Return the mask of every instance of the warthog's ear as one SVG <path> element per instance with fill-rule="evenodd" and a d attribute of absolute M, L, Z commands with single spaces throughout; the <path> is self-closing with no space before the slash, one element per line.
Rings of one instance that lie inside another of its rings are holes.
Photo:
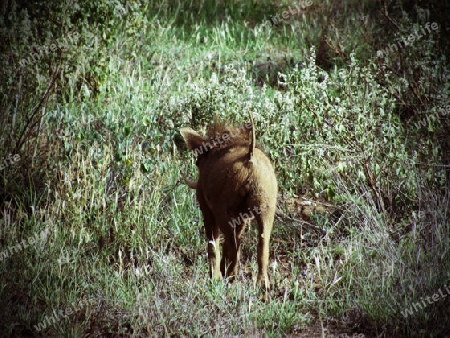
<path fill-rule="evenodd" d="M 192 129 L 188 127 L 180 128 L 180 132 L 189 150 L 193 150 L 202 147 L 205 141 L 205 140 L 202 136 Z"/>

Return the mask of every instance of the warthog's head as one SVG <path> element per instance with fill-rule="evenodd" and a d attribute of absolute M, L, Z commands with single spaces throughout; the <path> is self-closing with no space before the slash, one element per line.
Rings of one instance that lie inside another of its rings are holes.
<path fill-rule="evenodd" d="M 206 137 L 202 136 L 190 128 L 182 128 L 180 131 L 189 149 L 197 155 L 196 165 L 199 169 L 199 177 L 197 182 L 186 182 L 190 187 L 196 189 L 197 198 L 203 215 L 206 234 L 208 242 L 208 254 L 211 277 L 218 279 L 223 276 L 233 278 L 237 272 L 237 263 L 239 259 L 241 236 L 248 219 L 253 217 L 257 220 L 259 234 L 258 247 L 258 282 L 269 288 L 269 282 L 267 274 L 267 268 L 269 256 L 269 244 L 276 206 L 277 190 L 277 184 L 274 171 L 269 159 L 263 151 L 255 146 L 255 137 L 253 131 L 253 122 L 250 114 L 251 122 L 239 127 L 228 126 L 225 122 L 216 120 L 208 126 Z M 219 238 L 221 232 L 224 238 L 222 259 L 220 261 Z"/>

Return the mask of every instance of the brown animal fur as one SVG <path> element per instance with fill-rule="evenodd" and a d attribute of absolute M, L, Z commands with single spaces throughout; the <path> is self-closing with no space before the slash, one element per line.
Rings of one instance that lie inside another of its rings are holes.
<path fill-rule="evenodd" d="M 198 154 L 196 163 L 199 169 L 199 178 L 197 182 L 185 182 L 192 188 L 196 189 L 196 194 L 204 220 L 204 225 L 208 243 L 208 255 L 211 278 L 218 279 L 224 276 L 232 280 L 237 272 L 237 264 L 239 260 L 241 237 L 246 224 L 250 217 L 254 216 L 257 222 L 259 235 L 258 246 L 258 276 L 257 281 L 268 289 L 269 285 L 267 270 L 269 255 L 269 244 L 276 206 L 277 190 L 277 184 L 274 171 L 269 159 L 263 151 L 255 146 L 255 137 L 253 131 L 249 142 L 249 134 L 253 127 L 253 119 L 249 113 L 251 122 L 239 128 L 227 126 L 225 122 L 216 119 L 207 129 L 207 136 L 203 137 L 190 128 L 181 128 L 180 132 L 184 139 L 188 148 Z M 221 232 L 224 238 L 223 247 L 223 256 L 220 260 L 219 238 Z"/>

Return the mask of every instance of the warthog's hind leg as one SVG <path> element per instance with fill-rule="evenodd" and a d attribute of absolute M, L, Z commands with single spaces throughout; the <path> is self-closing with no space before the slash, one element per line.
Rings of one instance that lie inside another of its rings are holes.
<path fill-rule="evenodd" d="M 230 226 L 229 224 L 223 225 L 222 229 L 226 229 L 224 232 L 225 241 L 223 244 L 223 256 L 221 262 L 221 271 L 224 276 L 228 277 L 230 282 L 232 282 L 237 274 L 238 266 L 239 262 L 240 254 L 241 237 L 246 224 L 247 220 L 243 220 L 241 224 L 234 226 Z"/>
<path fill-rule="evenodd" d="M 268 267 L 269 259 L 269 247 L 272 228 L 274 216 L 274 208 L 264 208 L 261 213 L 255 216 L 258 224 L 258 245 L 257 249 L 258 271 L 258 275 L 257 282 L 267 290 L 270 288 L 270 284 L 267 271 Z"/>

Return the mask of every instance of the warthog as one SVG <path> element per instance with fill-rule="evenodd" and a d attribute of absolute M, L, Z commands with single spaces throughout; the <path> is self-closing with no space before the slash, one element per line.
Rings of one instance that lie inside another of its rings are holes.
<path fill-rule="evenodd" d="M 237 272 L 237 264 L 239 260 L 241 239 L 244 228 L 250 217 L 254 217 L 257 222 L 259 235 L 257 256 L 258 262 L 258 283 L 269 289 L 269 282 L 267 271 L 269 256 L 269 244 L 276 206 L 277 192 L 277 183 L 275 174 L 269 158 L 262 150 L 255 146 L 255 139 L 252 117 L 250 113 L 250 122 L 238 128 L 229 126 L 223 121 L 217 119 L 208 126 L 206 138 L 190 128 L 181 128 L 180 132 L 183 137 L 188 148 L 198 155 L 196 163 L 199 170 L 199 178 L 197 182 L 186 181 L 187 185 L 196 190 L 197 199 L 204 218 L 204 225 L 208 243 L 207 247 L 211 279 L 221 279 L 223 275 L 232 281 Z M 223 233 L 223 256 L 220 260 L 220 233 Z"/>

